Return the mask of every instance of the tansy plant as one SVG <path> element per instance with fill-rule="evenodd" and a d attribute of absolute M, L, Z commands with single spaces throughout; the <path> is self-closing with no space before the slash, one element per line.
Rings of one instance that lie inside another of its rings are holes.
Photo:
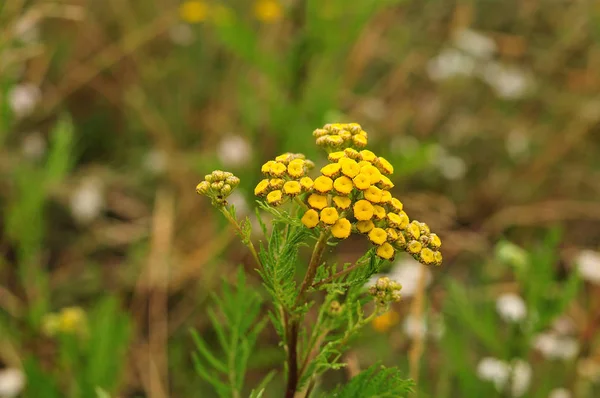
<path fill-rule="evenodd" d="M 248 220 L 238 221 L 233 206 L 228 206 L 227 197 L 239 183 L 239 179 L 229 172 L 215 171 L 197 185 L 197 192 L 208 197 L 233 225 L 256 261 L 257 270 L 272 301 L 269 317 L 285 348 L 285 397 L 320 395 L 336 397 L 365 396 L 403 396 L 410 391 L 411 382 L 400 378 L 398 370 L 372 367 L 356 376 L 346 384 L 327 394 L 319 383 L 320 377 L 326 371 L 343 367 L 341 357 L 351 338 L 365 325 L 388 310 L 390 303 L 400 300 L 401 285 L 384 276 L 368 289 L 364 286 L 386 261 L 392 260 L 398 251 L 407 252 L 423 264 L 438 265 L 442 264 L 441 239 L 424 223 L 409 219 L 401 201 L 391 194 L 393 166 L 385 159 L 366 149 L 368 135 L 357 123 L 341 124 L 335 123 L 314 131 L 317 145 L 328 152 L 328 163 L 320 168 L 318 175 L 310 176 L 316 165 L 302 154 L 286 153 L 267 162 L 260 168 L 264 177 L 254 189 L 260 208 L 272 216 L 272 228 L 269 232 L 264 223 L 260 222 L 265 238 L 258 251 L 250 239 L 250 224 Z M 205 341 L 195 334 L 198 351 L 195 360 L 198 373 L 214 386 L 219 396 L 242 396 L 243 376 L 251 350 L 265 322 L 255 320 L 260 314 L 261 300 L 258 293 L 244 286 L 244 277 L 240 274 L 235 294 L 228 286 L 224 291 L 224 299 L 216 299 L 222 318 L 215 312 L 210 313 L 223 354 L 223 359 L 209 348 Z M 324 254 L 352 235 L 361 235 L 372 245 L 355 263 L 341 265 L 326 261 Z M 306 266 L 298 254 L 300 247 L 313 246 L 312 255 Z M 270 377 L 249 395 L 256 397 L 263 395 Z"/>

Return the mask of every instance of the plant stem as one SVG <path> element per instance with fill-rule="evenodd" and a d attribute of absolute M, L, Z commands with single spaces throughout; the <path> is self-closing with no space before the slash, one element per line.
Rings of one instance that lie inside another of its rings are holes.
<path fill-rule="evenodd" d="M 299 376 L 298 373 L 297 346 L 298 340 L 299 324 L 298 319 L 294 319 L 289 323 L 288 340 L 288 356 L 287 360 L 288 366 L 288 380 L 285 398 L 293 398 L 297 388 Z"/>
<path fill-rule="evenodd" d="M 425 266 L 421 263 L 417 288 L 411 308 L 411 313 L 418 326 L 423 318 L 424 304 L 424 300 L 426 274 Z M 413 340 L 413 344 L 409 353 L 409 360 L 410 376 L 416 385 L 418 384 L 420 359 L 424 349 L 424 338 L 421 334 L 417 333 Z"/>
<path fill-rule="evenodd" d="M 303 296 L 307 289 L 311 286 L 314 279 L 316 275 L 317 268 L 321 263 L 322 256 L 326 247 L 327 240 L 329 236 L 329 232 L 323 231 L 319 237 L 313 251 L 309 265 L 306 274 L 299 291 L 295 304 L 298 305 Z"/>
<path fill-rule="evenodd" d="M 233 217 L 231 215 L 225 208 L 226 207 L 221 207 L 220 210 L 225 217 L 233 226 L 238 234 L 242 239 L 242 241 L 247 247 L 250 251 L 259 269 L 262 270 L 262 264 L 260 260 L 257 252 L 253 244 L 250 240 L 245 238 L 241 227 L 237 220 Z"/>

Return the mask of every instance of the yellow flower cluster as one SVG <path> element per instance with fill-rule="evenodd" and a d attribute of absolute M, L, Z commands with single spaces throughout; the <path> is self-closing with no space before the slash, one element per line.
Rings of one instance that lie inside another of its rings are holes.
<path fill-rule="evenodd" d="M 376 283 L 369 288 L 369 294 L 373 296 L 378 306 L 385 306 L 390 303 L 394 302 L 398 302 L 401 300 L 401 296 L 400 292 L 402 287 L 399 283 L 389 279 L 388 277 L 379 277 Z"/>
<path fill-rule="evenodd" d="M 261 171 L 267 178 L 261 180 L 255 188 L 254 192 L 256 196 L 265 197 L 268 204 L 275 206 L 282 204 L 286 199 L 294 197 L 313 188 L 314 183 L 312 179 L 307 176 L 307 172 L 314 167 L 314 163 L 301 154 L 285 153 L 267 162 L 262 166 Z"/>
<path fill-rule="evenodd" d="M 227 204 L 226 199 L 231 193 L 235 187 L 239 185 L 240 181 L 238 177 L 234 176 L 231 172 L 227 172 L 219 170 L 216 170 L 205 176 L 205 180 L 199 183 L 196 187 L 196 191 L 198 194 L 207 196 L 211 198 L 214 205 L 222 206 Z"/>
<path fill-rule="evenodd" d="M 66 307 L 59 312 L 46 314 L 42 319 L 42 330 L 46 335 L 51 337 L 62 333 L 83 336 L 87 333 L 87 318 L 84 310 L 79 307 Z"/>
<path fill-rule="evenodd" d="M 342 150 L 349 147 L 352 147 L 360 149 L 366 147 L 367 143 L 367 133 L 363 131 L 360 125 L 356 123 L 334 123 L 330 124 L 326 124 L 323 128 L 317 129 L 313 132 L 313 136 L 316 137 L 316 144 L 321 147 L 325 148 L 329 152 L 335 150 Z"/>
<path fill-rule="evenodd" d="M 315 131 L 317 143 L 329 149 L 335 146 L 346 148 L 331 152 L 328 156 L 329 163 L 320 169 L 320 175 L 313 180 L 306 175 L 308 169 L 304 157 L 299 154 L 285 154 L 263 165 L 262 171 L 269 177 L 261 181 L 255 188 L 255 195 L 266 196 L 266 201 L 272 205 L 279 205 L 288 197 L 301 195 L 308 208 L 300 220 L 308 228 L 318 227 L 328 229 L 333 237 L 340 239 L 347 239 L 352 232 L 365 235 L 377 248 L 376 253 L 380 258 L 392 260 L 398 250 L 406 251 L 421 263 L 440 265 L 442 261 L 442 255 L 439 250 L 442 241 L 426 224 L 415 220 L 411 221 L 403 208 L 402 202 L 391 194 L 390 190 L 394 185 L 388 176 L 394 172 L 393 166 L 385 159 L 366 149 L 359 150 L 367 143 L 366 139 L 367 135 L 358 124 L 329 124 Z"/>

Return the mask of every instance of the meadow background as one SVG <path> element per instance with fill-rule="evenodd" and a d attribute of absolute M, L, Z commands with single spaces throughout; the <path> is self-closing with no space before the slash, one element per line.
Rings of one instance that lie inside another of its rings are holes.
<path fill-rule="evenodd" d="M 378 360 L 418 379 L 418 397 L 500 397 L 579 398 L 600 396 L 600 5 L 593 0 L 215 0 L 179 2 L 172 0 L 4 0 L 0 2 L 0 397 L 214 397 L 209 387 L 193 370 L 191 327 L 208 340 L 215 339 L 207 311 L 224 278 L 233 282 L 240 263 L 248 269 L 248 282 L 260 289 L 250 256 L 206 198 L 195 195 L 194 186 L 215 167 L 233 171 L 242 181 L 232 200 L 240 213 L 252 216 L 260 164 L 283 152 L 302 152 L 319 164 L 326 158 L 314 144 L 311 132 L 329 122 L 359 122 L 369 134 L 369 147 L 395 164 L 394 195 L 400 197 L 411 216 L 427 222 L 443 241 L 444 265 L 423 270 L 409 258 L 399 257 L 386 270 L 403 285 L 403 300 L 357 339 L 345 360 L 349 367 L 328 377 L 321 387 L 325 390 Z M 267 326 L 250 361 L 249 387 L 279 365 L 284 355 L 273 331 Z M 265 396 L 281 397 L 283 375 L 277 375 Z M 344 259 L 356 258 L 365 248 L 357 241 L 342 252 Z M 419 273 L 424 272 L 425 292 L 418 294 Z M 420 360 L 409 364 L 409 352 Z"/>

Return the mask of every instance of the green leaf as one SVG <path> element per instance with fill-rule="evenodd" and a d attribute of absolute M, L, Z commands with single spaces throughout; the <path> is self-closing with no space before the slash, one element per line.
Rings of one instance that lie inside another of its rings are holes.
<path fill-rule="evenodd" d="M 403 379 L 398 368 L 387 368 L 378 364 L 374 364 L 351 379 L 347 384 L 340 386 L 332 393 L 323 395 L 323 397 L 330 398 L 359 398 L 363 397 L 378 398 L 393 398 L 406 397 L 412 390 L 414 383 L 410 380 Z"/>

